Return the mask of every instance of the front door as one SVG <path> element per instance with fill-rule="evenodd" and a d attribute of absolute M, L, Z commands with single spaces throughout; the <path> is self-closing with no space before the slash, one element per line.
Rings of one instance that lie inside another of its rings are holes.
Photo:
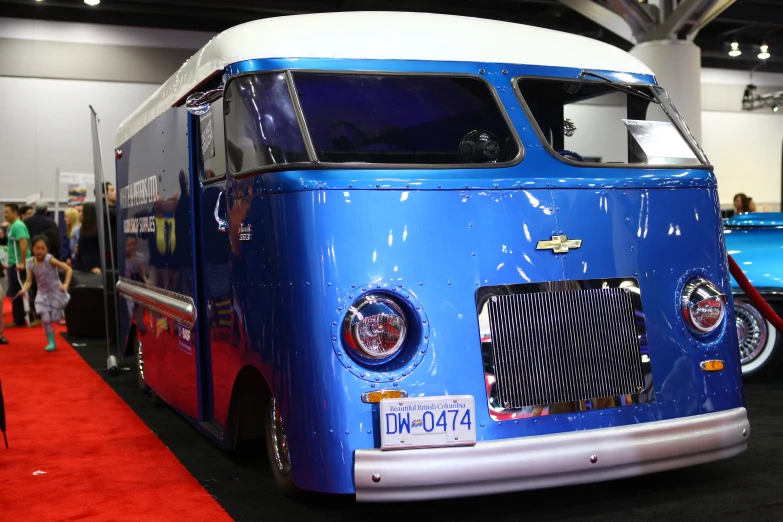
<path fill-rule="evenodd" d="M 226 168 L 222 98 L 212 102 L 208 113 L 198 116 L 191 116 L 191 137 L 198 180 L 196 224 L 197 286 L 199 323 L 200 353 L 200 386 L 201 410 L 199 419 L 216 437 L 222 437 L 226 425 L 231 389 L 231 378 L 229 369 L 231 345 L 231 280 L 229 268 L 229 237 L 226 219 Z"/>

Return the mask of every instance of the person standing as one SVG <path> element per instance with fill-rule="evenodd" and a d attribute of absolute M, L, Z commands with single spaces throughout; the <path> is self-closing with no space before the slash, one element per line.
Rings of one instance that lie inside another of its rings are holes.
<path fill-rule="evenodd" d="M 30 217 L 34 216 L 34 210 L 32 206 L 26 205 L 22 205 L 19 212 L 21 221 L 24 221 Z"/>
<path fill-rule="evenodd" d="M 86 203 L 83 210 L 82 219 L 76 250 L 73 259 L 72 265 L 75 270 L 85 272 L 89 271 L 96 274 L 101 274 L 101 264 L 98 226 L 95 203 Z"/>
<path fill-rule="evenodd" d="M 40 200 L 35 203 L 35 213 L 30 217 L 24 220 L 25 225 L 27 226 L 30 237 L 35 237 L 39 235 L 45 235 L 48 240 L 50 254 L 57 259 L 61 259 L 61 244 L 59 228 L 52 218 L 48 216 L 48 209 L 47 205 L 44 201 Z"/>
<path fill-rule="evenodd" d="M 24 283 L 26 276 L 26 259 L 31 256 L 28 246 L 30 237 L 27 227 L 20 218 L 19 206 L 13 203 L 5 204 L 4 216 L 9 225 L 8 233 L 9 263 L 9 285 L 11 295 L 16 296 Z M 24 326 L 26 322 L 24 304 L 21 299 L 15 299 L 12 306 L 13 322 L 4 326 Z"/>
<path fill-rule="evenodd" d="M 117 225 L 116 204 L 117 198 L 116 190 L 111 182 L 105 182 L 103 186 L 103 195 L 108 207 L 108 214 L 104 216 L 104 243 L 106 264 L 106 268 L 110 270 L 112 267 L 111 261 L 113 260 L 114 269 L 118 270 L 117 233 Z"/>
<path fill-rule="evenodd" d="M 78 243 L 80 227 L 80 219 L 78 211 L 73 208 L 69 208 L 64 211 L 65 233 L 61 239 L 61 260 L 72 266 L 72 261 L 75 255 L 77 242 Z"/>

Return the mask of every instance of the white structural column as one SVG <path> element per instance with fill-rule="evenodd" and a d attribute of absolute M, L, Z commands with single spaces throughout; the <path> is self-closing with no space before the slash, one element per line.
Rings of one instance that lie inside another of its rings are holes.
<path fill-rule="evenodd" d="M 683 117 L 697 141 L 701 142 L 701 50 L 692 42 L 698 32 L 737 0 L 636 0 L 558 0 L 566 5 L 625 39 L 634 46 L 629 53 L 643 62 L 655 74 L 658 84 L 664 88 Z"/>
<path fill-rule="evenodd" d="M 702 135 L 701 114 L 701 49 L 690 40 L 668 40 L 656 40 L 640 43 L 631 49 L 630 54 L 640 60 L 652 70 L 656 77 L 658 84 L 666 90 L 677 109 L 680 112 L 697 141 L 701 142 Z"/>

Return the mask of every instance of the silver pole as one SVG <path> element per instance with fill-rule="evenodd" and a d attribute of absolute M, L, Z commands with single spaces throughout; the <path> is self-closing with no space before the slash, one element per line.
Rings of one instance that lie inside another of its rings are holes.
<path fill-rule="evenodd" d="M 106 268 L 106 256 L 107 248 L 105 244 L 104 221 L 104 210 L 109 217 L 108 198 L 102 198 L 104 181 L 99 133 L 98 129 L 99 119 L 94 108 L 90 105 L 92 128 L 95 184 L 94 190 L 96 201 L 96 211 L 98 215 L 99 242 L 101 254 L 101 269 L 104 286 L 104 310 L 106 330 L 107 356 L 107 368 L 112 374 L 118 370 L 118 357 L 111 350 L 111 342 L 109 328 L 108 295 L 108 285 L 111 284 Z M 111 237 L 108 248 L 110 255 L 112 270 L 114 270 L 113 250 Z M 119 347 L 119 328 L 117 323 L 118 344 Z M 119 310 L 115 310 L 115 316 L 118 317 Z"/>
<path fill-rule="evenodd" d="M 60 169 L 58 166 L 56 169 L 56 189 L 54 203 L 55 210 L 54 211 L 54 219 L 55 223 L 58 223 L 58 230 L 59 228 L 59 202 L 61 185 L 60 182 Z"/>

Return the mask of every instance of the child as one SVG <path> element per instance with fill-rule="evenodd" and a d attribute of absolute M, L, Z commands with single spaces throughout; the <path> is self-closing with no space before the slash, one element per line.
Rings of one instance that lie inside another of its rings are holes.
<path fill-rule="evenodd" d="M 72 268 L 51 256 L 47 237 L 42 235 L 38 235 L 32 239 L 32 247 L 33 257 L 26 259 L 27 280 L 18 295 L 23 296 L 31 286 L 34 277 L 38 287 L 38 291 L 35 301 L 35 308 L 42 321 L 49 342 L 45 348 L 46 351 L 55 351 L 55 340 L 54 331 L 51 324 L 59 321 L 70 298 L 68 291 L 72 275 Z M 57 269 L 65 271 L 65 281 L 61 283 Z"/>

